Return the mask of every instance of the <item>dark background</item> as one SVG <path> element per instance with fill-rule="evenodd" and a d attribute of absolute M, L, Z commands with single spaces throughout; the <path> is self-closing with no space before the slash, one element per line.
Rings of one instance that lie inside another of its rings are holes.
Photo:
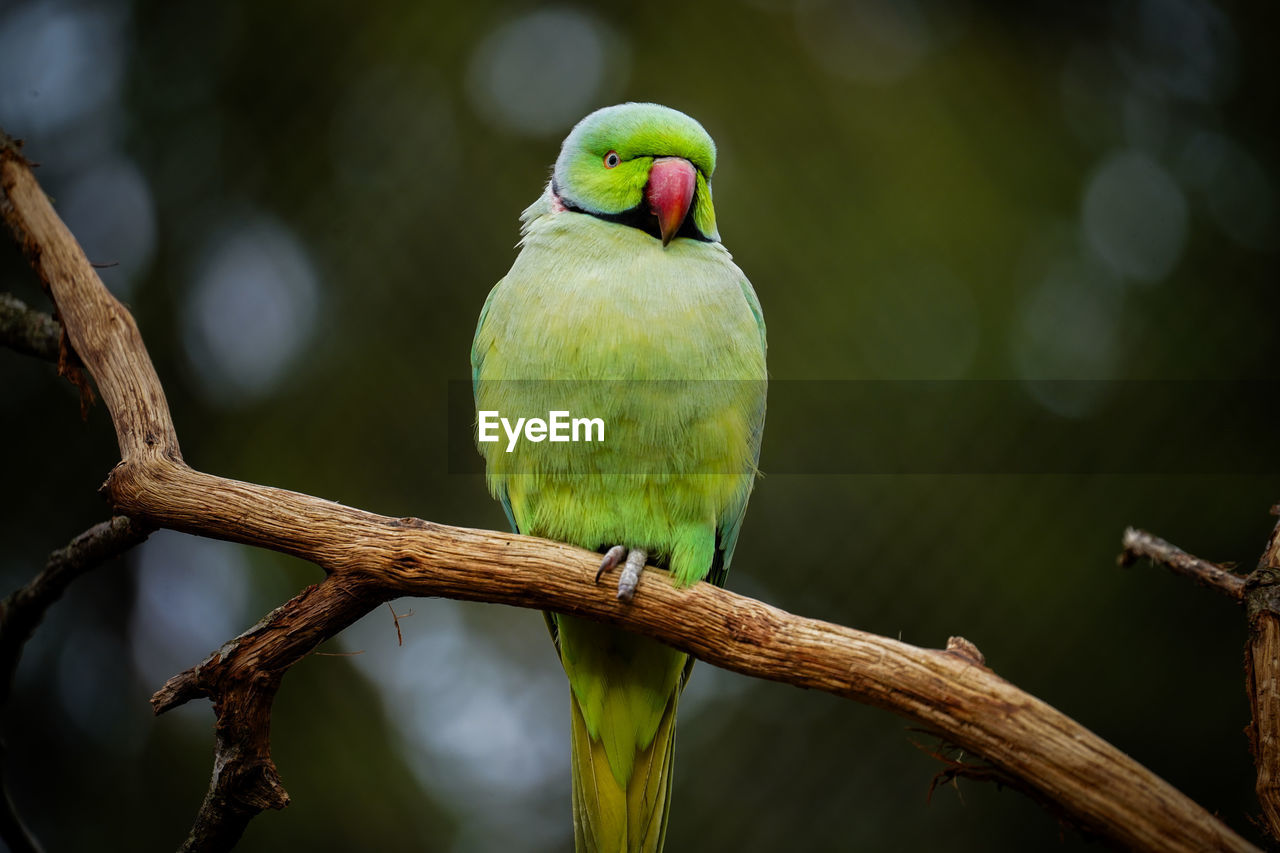
<path fill-rule="evenodd" d="M 449 473 L 449 381 L 467 379 L 470 338 L 485 295 L 514 259 L 518 212 L 538 196 L 565 132 L 591 108 L 627 99 L 660 101 L 700 119 L 720 145 L 715 197 L 723 239 L 754 283 L 768 320 L 773 394 L 758 483 L 728 586 L 783 608 L 935 647 L 958 633 L 977 643 L 997 672 L 1092 728 L 1256 841 L 1242 658 L 1244 619 L 1234 606 L 1161 570 L 1115 568 L 1122 528 L 1142 525 L 1206 557 L 1252 566 L 1271 526 L 1280 467 L 1263 453 L 1277 422 L 1236 379 L 1274 379 L 1278 358 L 1275 6 L 1193 0 L 1033 3 L 743 0 L 666 5 L 7 1 L 0 4 L 0 127 L 27 140 L 44 186 L 114 291 L 134 312 L 165 386 L 187 460 L 201 470 L 310 493 L 382 513 L 488 528 L 505 524 L 477 474 Z M 571 844 L 566 689 L 538 613 L 436 600 L 398 602 L 404 647 L 383 608 L 328 645 L 289 673 L 276 706 L 272 744 L 294 805 L 253 821 L 242 850 L 564 850 Z M 221 542 L 161 532 L 133 554 L 76 584 L 29 644 L 3 725 L 12 794 L 50 850 L 169 850 L 181 840 L 209 780 L 212 712 L 204 701 L 153 720 L 148 695 L 319 575 L 310 564 Z M 672 850 L 1080 849 L 1088 842 L 1017 792 L 966 782 L 927 794 L 938 763 L 911 745 L 932 742 L 879 710 L 699 666 L 683 701 L 670 836 Z M 81 424 L 74 392 L 46 363 L 0 352 L 4 487 L 0 505 L 0 578 L 9 589 L 32 575 L 50 551 L 108 514 L 95 490 L 119 456 L 101 405 Z M 38 308 L 48 306 L 10 241 L 0 239 L 0 284 Z M 918 404 L 913 379 L 1000 392 L 962 396 L 969 408 Z M 869 436 L 897 436 L 890 462 L 849 453 Z M 1125 464 L 1125 449 L 1179 448 L 1156 463 Z M 916 400 L 906 418 L 882 391 Z"/>

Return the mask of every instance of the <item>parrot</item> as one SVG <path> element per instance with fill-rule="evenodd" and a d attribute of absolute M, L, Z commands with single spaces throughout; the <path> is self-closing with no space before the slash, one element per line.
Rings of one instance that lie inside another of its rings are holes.
<path fill-rule="evenodd" d="M 618 568 L 617 599 L 630 603 L 646 564 L 664 570 L 677 588 L 706 580 L 723 587 L 758 470 L 767 390 L 765 322 L 755 290 L 720 241 L 711 192 L 716 146 L 701 124 L 682 112 L 654 103 L 626 103 L 596 110 L 581 120 L 564 139 L 543 194 L 522 213 L 519 251 L 508 273 L 493 287 L 480 313 L 470 357 L 476 413 L 570 413 L 601 420 L 604 429 L 569 442 L 526 429 L 522 441 L 477 438 L 489 491 L 500 502 L 514 532 L 570 543 L 602 554 L 597 580 Z M 545 618 L 569 684 L 572 809 L 576 851 L 661 851 L 669 816 L 677 705 L 692 668 L 691 657 L 650 638 L 579 617 L 548 612 Z"/>

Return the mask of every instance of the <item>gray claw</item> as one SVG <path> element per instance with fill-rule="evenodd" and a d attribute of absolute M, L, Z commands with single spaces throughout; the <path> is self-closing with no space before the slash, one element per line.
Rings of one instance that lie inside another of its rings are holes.
<path fill-rule="evenodd" d="M 618 583 L 617 599 L 624 602 L 631 602 L 638 584 L 640 575 L 646 565 L 648 554 L 644 549 L 632 549 L 627 555 L 626 562 Z"/>
<path fill-rule="evenodd" d="M 610 571 L 620 563 L 626 553 L 626 549 L 620 545 L 613 546 L 605 553 L 595 577 L 595 583 L 598 583 L 600 579 L 606 572 Z"/>

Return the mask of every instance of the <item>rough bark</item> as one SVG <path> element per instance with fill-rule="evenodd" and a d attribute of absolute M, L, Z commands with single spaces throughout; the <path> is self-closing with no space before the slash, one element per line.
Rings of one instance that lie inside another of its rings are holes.
<path fill-rule="evenodd" d="M 1250 576 L 1245 595 L 1249 627 L 1245 664 L 1249 699 L 1253 713 L 1249 733 L 1257 770 L 1256 790 L 1270 836 L 1280 841 L 1280 522 L 1277 522 L 1255 572 Z M 1280 505 L 1271 510 L 1280 517 Z"/>

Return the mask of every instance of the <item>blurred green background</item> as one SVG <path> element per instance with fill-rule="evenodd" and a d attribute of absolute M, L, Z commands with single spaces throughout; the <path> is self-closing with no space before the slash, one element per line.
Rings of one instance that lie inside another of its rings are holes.
<path fill-rule="evenodd" d="M 976 642 L 997 672 L 1091 727 L 1256 841 L 1238 610 L 1160 569 L 1114 567 L 1123 527 L 1142 525 L 1208 558 L 1254 565 L 1280 492 L 1276 466 L 1089 468 L 1088 458 L 1112 452 L 1110 381 L 1274 379 L 1278 363 L 1275 4 L 1189 0 L 1114 0 L 1092 4 L 862 0 L 723 0 L 679 5 L 167 2 L 8 0 L 0 4 L 0 127 L 26 139 L 44 185 L 112 289 L 133 310 L 165 386 L 187 460 L 204 471 L 307 492 L 382 513 L 495 529 L 505 523 L 478 476 L 449 472 L 447 383 L 466 379 L 473 324 L 488 290 L 514 259 L 518 212 L 539 194 L 565 132 L 595 106 L 654 99 L 698 117 L 720 145 L 715 199 L 724 241 L 757 287 L 769 327 L 771 373 L 781 390 L 788 380 L 1015 380 L 1021 409 L 1079 426 L 1080 465 L 988 473 L 964 463 L 983 444 L 1019 441 L 1001 405 L 985 410 L 987 429 L 955 430 L 944 406 L 910 427 L 935 469 L 868 474 L 791 464 L 795 451 L 896 430 L 893 409 L 842 405 L 814 424 L 774 394 L 757 487 L 728 586 L 787 609 L 937 648 L 953 633 Z M 253 821 L 240 849 L 551 851 L 571 846 L 566 688 L 537 612 L 434 600 L 397 602 L 404 647 L 383 608 L 333 642 L 290 672 L 276 705 L 272 744 L 294 805 Z M 170 850 L 182 839 L 208 782 L 213 714 L 205 701 L 153 720 L 149 694 L 319 575 L 312 565 L 226 543 L 161 532 L 128 557 L 77 583 L 29 644 L 3 725 L 12 795 L 50 850 Z M 967 782 L 926 795 L 938 764 L 911 744 L 932 742 L 880 710 L 699 666 L 682 703 L 671 850 L 1081 849 L 1088 841 L 1018 793 Z M 73 391 L 47 364 L 0 352 L 0 422 L 6 450 L 0 514 L 0 578 L 8 590 L 33 574 L 49 552 L 108 513 L 95 490 L 119 456 L 101 405 L 81 424 Z M 0 239 L 0 281 L 35 307 L 48 307 L 14 246 Z M 1191 382 L 1146 417 L 1151 445 L 1201 403 Z"/>

